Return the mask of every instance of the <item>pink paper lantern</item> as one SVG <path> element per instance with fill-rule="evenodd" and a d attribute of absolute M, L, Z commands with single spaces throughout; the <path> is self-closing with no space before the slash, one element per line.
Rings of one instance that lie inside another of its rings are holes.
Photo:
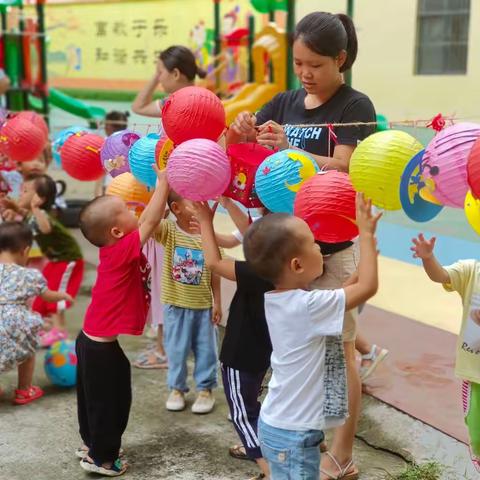
<path fill-rule="evenodd" d="M 470 152 L 467 163 L 468 181 L 470 188 L 472 193 L 475 198 L 480 198 L 480 137 L 475 142 Z"/>
<path fill-rule="evenodd" d="M 473 145 L 480 136 L 480 125 L 472 123 L 458 123 L 439 132 L 427 146 L 421 166 L 424 179 L 434 184 L 432 193 L 437 200 L 444 205 L 457 208 L 463 208 L 465 197 L 469 189 L 467 177 L 467 161 Z"/>
<path fill-rule="evenodd" d="M 172 189 L 182 197 L 195 201 L 204 201 L 216 198 L 224 192 L 230 180 L 231 170 L 229 161 L 225 152 L 216 142 L 206 139 L 192 139 L 181 144 L 172 151 L 167 166 L 167 174 L 168 182 Z"/>

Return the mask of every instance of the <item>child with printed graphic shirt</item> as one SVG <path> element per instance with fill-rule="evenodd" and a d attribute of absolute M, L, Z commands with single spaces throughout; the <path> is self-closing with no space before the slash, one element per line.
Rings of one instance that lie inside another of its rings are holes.
<path fill-rule="evenodd" d="M 275 290 L 265 293 L 265 314 L 273 349 L 271 359 L 272 375 L 267 395 L 261 408 L 258 430 L 262 452 L 269 465 L 272 479 L 279 480 L 297 479 L 318 480 L 320 473 L 320 444 L 324 438 L 323 430 L 344 424 L 347 411 L 341 404 L 343 398 L 327 395 L 326 380 L 329 373 L 326 368 L 327 337 L 341 335 L 345 311 L 355 307 L 366 301 L 375 294 L 378 286 L 377 259 L 375 233 L 379 215 L 372 215 L 371 204 L 358 195 L 356 217 L 359 230 L 360 258 L 357 282 L 341 289 L 331 290 L 308 290 L 311 282 L 322 274 L 324 258 L 307 224 L 299 218 L 285 214 L 270 214 L 252 224 L 245 234 L 244 245 L 245 258 L 254 272 L 274 284 Z M 353 460 L 338 466 L 340 473 L 321 471 L 327 478 L 342 478 L 351 471 Z"/>
<path fill-rule="evenodd" d="M 432 281 L 442 284 L 447 291 L 455 291 L 459 293 L 462 299 L 463 308 L 462 325 L 457 344 L 456 365 L 455 374 L 463 380 L 462 396 L 465 418 L 470 437 L 472 460 L 476 469 L 480 472 L 480 262 L 473 260 L 461 260 L 447 267 L 443 267 L 434 256 L 435 236 L 428 240 L 421 233 L 413 241 L 411 249 L 414 253 L 414 258 L 420 258 L 427 274 Z"/>
<path fill-rule="evenodd" d="M 155 232 L 155 239 L 164 245 L 164 257 L 161 300 L 164 305 L 164 343 L 169 364 L 167 378 L 170 393 L 166 403 L 166 408 L 171 411 L 181 411 L 186 407 L 185 394 L 188 390 L 187 383 L 187 357 L 192 350 L 195 357 L 194 377 L 198 394 L 191 411 L 198 414 L 211 412 L 216 402 L 211 390 L 217 386 L 217 335 L 216 326 L 221 319 L 220 279 L 206 268 L 203 254 L 201 238 L 190 225 L 192 218 L 192 203 L 171 191 L 168 198 L 169 209 L 176 216 L 176 221 L 163 220 Z"/>
<path fill-rule="evenodd" d="M 85 206 L 80 215 L 80 227 L 83 234 L 92 244 L 100 248 L 100 261 L 97 272 L 97 279 L 92 291 L 92 299 L 86 313 L 83 328 L 76 340 L 76 351 L 78 360 L 77 373 L 77 395 L 80 432 L 84 445 L 75 454 L 81 458 L 80 465 L 84 470 L 106 476 L 117 476 L 123 474 L 128 467 L 119 460 L 122 433 L 127 426 L 132 397 L 130 371 L 130 364 L 117 339 L 119 334 L 142 335 L 150 302 L 150 268 L 141 248 L 151 236 L 163 217 L 168 191 L 167 177 L 156 168 L 158 183 L 152 198 L 139 221 L 123 200 L 114 196 L 100 196 Z"/>

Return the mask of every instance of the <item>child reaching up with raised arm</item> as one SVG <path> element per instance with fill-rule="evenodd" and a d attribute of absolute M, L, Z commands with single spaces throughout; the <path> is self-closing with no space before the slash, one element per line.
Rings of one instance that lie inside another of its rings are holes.
<path fill-rule="evenodd" d="M 142 335 L 150 302 L 150 269 L 142 250 L 143 245 L 151 236 L 163 216 L 168 192 L 166 173 L 162 173 L 155 167 L 159 181 L 152 197 L 139 222 L 123 200 L 117 197 L 108 195 L 98 197 L 85 206 L 80 215 L 80 229 L 87 240 L 100 249 L 96 283 L 92 290 L 92 299 L 86 313 L 83 328 L 76 339 L 76 351 L 78 359 L 77 376 L 77 396 L 80 433 L 84 445 L 75 453 L 82 458 L 80 465 L 85 470 L 107 476 L 117 476 L 123 474 L 128 467 L 119 460 L 122 434 L 127 426 L 132 398 L 130 364 L 117 339 L 119 334 Z"/>
<path fill-rule="evenodd" d="M 432 281 L 442 284 L 447 291 L 455 291 L 459 293 L 462 299 L 463 309 L 462 324 L 457 344 L 456 365 L 455 374 L 463 380 L 462 395 L 465 418 L 465 422 L 469 431 L 471 447 L 472 460 L 475 467 L 480 473 L 480 321 L 480 263 L 476 260 L 461 260 L 447 267 L 443 267 L 434 256 L 435 236 L 428 240 L 421 233 L 413 241 L 411 249 L 414 253 L 414 258 L 420 258 L 427 274 Z"/>
<path fill-rule="evenodd" d="M 325 380 L 328 373 L 325 368 L 326 358 L 326 337 L 342 334 L 344 312 L 365 302 L 376 293 L 378 286 L 377 259 L 375 235 L 376 227 L 380 215 L 372 215 L 370 202 L 365 202 L 360 193 L 357 197 L 357 222 L 360 234 L 360 259 L 357 283 L 335 290 L 309 290 L 309 285 L 323 272 L 323 256 L 307 224 L 299 218 L 285 214 L 270 214 L 252 224 L 246 233 L 243 246 L 246 259 L 256 274 L 275 284 L 274 290 L 265 293 L 265 313 L 273 349 L 271 358 L 272 374 L 268 392 L 261 409 L 259 424 L 259 437 L 263 455 L 268 461 L 272 478 L 276 480 L 285 480 L 301 478 L 307 480 L 318 480 L 320 473 L 320 444 L 324 438 L 323 430 L 340 425 L 345 421 L 346 413 L 344 399 L 327 396 Z M 341 469 L 348 472 L 352 462 Z M 335 478 L 330 472 L 321 472 L 330 477 Z"/>
<path fill-rule="evenodd" d="M 18 372 L 18 385 L 12 402 L 17 405 L 23 405 L 31 402 L 43 396 L 43 392 L 40 387 L 32 385 L 36 350 L 39 346 L 38 339 L 38 333 L 44 322 L 39 314 L 31 311 L 27 304 L 28 300 L 37 295 L 47 301 L 54 302 L 62 300 L 73 302 L 71 296 L 64 292 L 56 292 L 48 289 L 46 280 L 38 270 L 25 268 L 29 257 L 29 251 L 32 245 L 33 238 L 31 230 L 25 224 L 17 222 L 5 222 L 0 225 L 0 374 L 17 366 Z"/>
<path fill-rule="evenodd" d="M 264 377 L 270 365 L 270 357 L 272 349 L 264 309 L 264 294 L 274 288 L 271 283 L 259 277 L 251 269 L 247 262 L 230 259 L 222 259 L 213 227 L 213 213 L 208 203 L 194 203 L 195 216 L 200 224 L 206 267 L 223 278 L 236 282 L 237 288 L 231 303 L 220 356 L 221 367 L 224 389 L 233 423 L 245 449 L 247 457 L 256 461 L 262 472 L 254 479 L 269 478 L 268 464 L 262 456 L 258 435 L 257 425 L 260 409 L 258 398 Z"/>

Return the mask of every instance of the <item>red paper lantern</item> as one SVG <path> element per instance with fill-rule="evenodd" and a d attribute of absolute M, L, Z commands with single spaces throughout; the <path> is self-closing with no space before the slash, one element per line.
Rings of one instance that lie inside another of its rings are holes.
<path fill-rule="evenodd" d="M 49 136 L 49 131 L 48 126 L 46 122 L 42 116 L 37 113 L 33 111 L 22 111 L 15 114 L 14 117 L 20 117 L 25 119 L 29 121 L 37 127 L 41 129 L 45 137 L 45 141 L 47 141 Z"/>
<path fill-rule="evenodd" d="M 80 132 L 70 136 L 64 144 L 60 152 L 62 165 L 65 171 L 73 178 L 83 181 L 93 181 L 102 177 L 104 173 L 100 155 L 101 148 L 104 142 L 104 138 L 98 135 L 86 132 Z"/>
<path fill-rule="evenodd" d="M 333 243 L 349 241 L 356 237 L 359 233 L 355 221 L 356 214 L 355 199 L 356 195 L 349 177 L 346 173 L 334 171 L 327 171 L 318 173 L 304 182 L 296 196 L 294 206 L 294 213 L 308 224 L 313 233 L 316 240 L 328 243 Z"/>
<path fill-rule="evenodd" d="M 177 145 L 190 139 L 201 138 L 217 141 L 224 130 L 226 125 L 225 110 L 222 102 L 215 94 L 203 87 L 190 86 L 181 89 L 172 94 L 165 103 L 162 110 L 162 122 L 166 135 Z"/>
<path fill-rule="evenodd" d="M 0 151 L 12 160 L 19 162 L 30 161 L 38 157 L 45 146 L 47 139 L 43 130 L 29 120 L 22 116 L 17 115 L 7 120 L 0 129 Z"/>
<path fill-rule="evenodd" d="M 232 144 L 227 147 L 227 152 L 231 165 L 231 179 L 224 196 L 229 197 L 239 202 L 248 208 L 260 208 L 262 204 L 256 193 L 254 184 L 256 171 L 259 165 L 269 156 L 273 153 L 272 150 L 255 143 L 246 143 L 242 144 Z"/>
<path fill-rule="evenodd" d="M 468 157 L 467 164 L 467 178 L 470 189 L 475 198 L 480 198 L 480 137 L 474 143 Z"/>

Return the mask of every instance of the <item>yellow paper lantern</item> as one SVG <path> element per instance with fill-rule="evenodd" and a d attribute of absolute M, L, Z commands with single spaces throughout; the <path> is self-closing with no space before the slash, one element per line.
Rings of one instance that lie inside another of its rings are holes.
<path fill-rule="evenodd" d="M 470 225 L 475 232 L 480 236 L 480 200 L 476 199 L 469 190 L 465 197 L 464 208 L 466 217 Z"/>
<path fill-rule="evenodd" d="M 402 174 L 407 164 L 423 147 L 414 137 L 405 132 L 396 130 L 389 130 L 376 133 L 371 135 L 360 143 L 352 154 L 349 171 L 351 180 L 355 190 L 364 193 L 377 207 L 389 210 L 398 210 L 402 208 L 400 200 L 400 184 Z"/>
<path fill-rule="evenodd" d="M 114 195 L 123 199 L 127 204 L 130 207 L 137 213 L 141 213 L 149 201 L 153 194 L 153 189 L 150 189 L 135 179 L 135 178 L 131 173 L 127 172 L 115 177 L 107 188 L 106 193 L 109 195 Z"/>

